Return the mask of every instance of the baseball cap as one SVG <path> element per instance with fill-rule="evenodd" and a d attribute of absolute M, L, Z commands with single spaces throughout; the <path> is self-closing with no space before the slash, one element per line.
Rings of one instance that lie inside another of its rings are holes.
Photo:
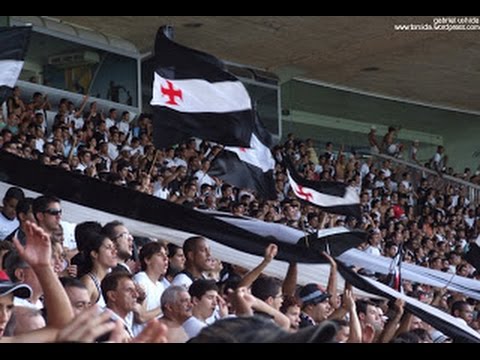
<path fill-rule="evenodd" d="M 24 298 L 30 298 L 32 290 L 28 285 L 21 283 L 14 283 L 10 281 L 8 275 L 4 271 L 0 271 L 0 296 L 4 296 L 8 294 L 13 293 L 15 297 Z"/>
<path fill-rule="evenodd" d="M 266 317 L 257 315 L 250 317 L 232 317 L 219 320 L 208 326 L 203 328 L 197 336 L 189 340 L 190 343 L 324 343 L 333 342 L 337 331 L 337 326 L 332 322 L 327 320 L 318 325 L 303 328 L 294 333 L 287 332 Z"/>
<path fill-rule="evenodd" d="M 316 304 L 320 303 L 331 297 L 326 291 L 317 284 L 313 283 L 309 283 L 301 288 L 299 293 L 299 297 L 303 305 Z"/>

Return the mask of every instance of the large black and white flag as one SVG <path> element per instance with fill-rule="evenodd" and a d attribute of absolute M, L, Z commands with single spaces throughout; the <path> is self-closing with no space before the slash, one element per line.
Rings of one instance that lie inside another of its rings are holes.
<path fill-rule="evenodd" d="M 277 198 L 273 175 L 275 167 L 275 161 L 269 147 L 272 143 L 272 139 L 271 135 L 261 122 L 257 115 L 255 118 L 255 125 L 250 142 L 250 148 L 228 146 L 213 160 L 209 171 L 209 175 L 216 176 L 230 184 L 242 188 L 249 189 L 256 192 L 259 197 L 266 199 L 272 200 Z"/>
<path fill-rule="evenodd" d="M 332 257 L 338 257 L 353 248 L 359 247 L 362 243 L 366 242 L 366 232 L 359 229 L 349 229 L 342 226 L 330 228 L 322 229 L 314 233 L 308 234 L 298 229 L 281 224 L 267 222 L 253 218 L 242 216 L 236 216 L 228 213 L 206 210 L 201 210 L 202 212 L 231 225 L 249 232 L 256 235 L 260 236 L 268 242 L 276 243 L 280 252 L 287 252 L 294 247 L 295 251 L 305 252 L 316 258 L 318 262 L 327 262 L 325 258 L 321 255 L 323 251 L 327 251 Z M 246 243 L 240 244 L 239 245 L 243 251 L 251 253 L 258 253 L 258 249 L 248 248 Z M 264 249 L 263 244 L 261 249 Z"/>
<path fill-rule="evenodd" d="M 23 66 L 25 56 L 31 33 L 31 27 L 0 27 L 0 106 L 7 99 L 19 76 Z"/>
<path fill-rule="evenodd" d="M 213 56 L 175 43 L 166 36 L 163 27 L 158 30 L 155 45 L 155 68 L 153 86 L 153 96 L 150 104 L 154 107 L 154 142 L 157 147 L 166 147 L 177 143 L 190 137 L 195 137 L 231 146 L 249 146 L 254 125 L 254 114 L 250 97 L 246 89 L 238 79 L 224 69 L 224 64 Z"/>
<path fill-rule="evenodd" d="M 0 152 L 0 185 L 3 183 L 17 186 L 43 194 L 53 194 L 59 197 L 64 205 L 68 203 L 72 208 L 71 221 L 78 222 L 96 219 L 101 220 L 97 213 L 107 214 L 103 221 L 118 219 L 123 222 L 140 236 L 158 237 L 167 240 L 182 234 L 184 240 L 191 234 L 202 235 L 222 245 L 247 253 L 262 256 L 269 243 L 275 243 L 280 248 L 276 259 L 311 264 L 324 263 L 325 259 L 320 251 L 316 251 L 317 245 L 327 240 L 332 244 L 339 244 L 332 253 L 334 257 L 351 247 L 357 246 L 366 240 L 365 233 L 344 228 L 335 228 L 325 232 L 319 232 L 318 238 L 306 246 L 299 241 L 306 235 L 301 231 L 279 224 L 271 224 L 255 219 L 211 212 L 202 212 L 160 199 L 147 194 L 107 183 L 96 179 L 55 168 L 17 157 L 8 153 Z"/>
<path fill-rule="evenodd" d="M 444 272 L 405 262 L 401 262 L 401 278 L 402 280 L 429 285 L 433 287 L 446 288 L 451 291 L 461 293 L 469 297 L 480 300 L 480 283 L 479 281 L 454 274 Z M 374 273 L 382 274 L 387 276 L 392 273 L 392 259 L 384 256 L 373 255 L 357 249 L 349 249 L 336 258 L 349 266 L 353 266 L 367 270 Z"/>
<path fill-rule="evenodd" d="M 314 181 L 306 179 L 300 176 L 295 169 L 289 158 L 285 156 L 285 162 L 287 169 L 287 174 L 290 185 L 296 196 L 301 199 L 316 205 L 324 209 L 325 211 L 333 213 L 353 216 L 360 220 L 361 215 L 360 204 L 360 200 L 358 195 L 353 188 L 341 182 L 325 181 Z"/>
<path fill-rule="evenodd" d="M 405 308 L 410 312 L 443 333 L 460 342 L 465 342 L 480 343 L 480 335 L 477 331 L 470 327 L 463 321 L 433 306 L 429 305 L 395 290 L 388 286 L 375 280 L 358 274 L 347 266 L 342 261 L 337 261 L 339 271 L 343 278 L 355 287 L 369 293 L 388 298 L 389 300 L 401 299 L 405 301 Z"/>

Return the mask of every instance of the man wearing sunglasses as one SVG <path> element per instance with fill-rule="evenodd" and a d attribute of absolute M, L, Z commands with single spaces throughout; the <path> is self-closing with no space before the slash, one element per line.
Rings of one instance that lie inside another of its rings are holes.
<path fill-rule="evenodd" d="M 38 224 L 38 225 L 50 235 L 55 232 L 60 230 L 60 223 L 62 211 L 60 203 L 60 199 L 54 196 L 44 195 L 45 196 L 40 196 L 34 199 L 32 209 L 33 209 L 33 213 Z"/>

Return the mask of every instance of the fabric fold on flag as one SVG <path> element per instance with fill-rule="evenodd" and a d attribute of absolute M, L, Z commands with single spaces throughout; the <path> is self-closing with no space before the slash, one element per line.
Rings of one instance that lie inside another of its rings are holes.
<path fill-rule="evenodd" d="M 357 288 L 373 294 L 387 298 L 391 300 L 401 299 L 405 301 L 405 308 L 410 312 L 435 328 L 440 331 L 459 342 L 480 343 L 480 334 L 472 328 L 468 326 L 465 322 L 447 313 L 397 291 L 375 280 L 358 274 L 348 267 L 341 261 L 337 261 L 339 272 L 345 280 Z"/>
<path fill-rule="evenodd" d="M 28 27 L 0 27 L 0 106 L 9 97 L 12 89 L 15 85 L 22 69 L 31 34 L 31 27 Z"/>
<path fill-rule="evenodd" d="M 272 223 L 244 216 L 236 216 L 232 214 L 222 212 L 206 210 L 199 210 L 216 218 L 230 224 L 250 232 L 270 239 L 278 244 L 280 248 L 285 244 L 297 245 L 319 255 L 322 251 L 326 251 L 335 257 L 340 255 L 348 250 L 359 246 L 367 240 L 367 236 L 366 232 L 358 229 L 349 229 L 342 226 L 324 229 L 322 229 L 314 233 L 307 235 L 302 231 L 282 224 Z"/>
<path fill-rule="evenodd" d="M 237 187 L 251 190 L 257 192 L 258 196 L 271 200 L 276 199 L 277 197 L 273 175 L 275 167 L 275 161 L 268 145 L 272 143 L 272 137 L 261 121 L 258 116 L 255 116 L 255 125 L 250 142 L 250 148 L 226 146 L 222 151 L 211 163 L 209 175 L 218 177 L 224 181 Z"/>
<path fill-rule="evenodd" d="M 290 159 L 286 156 L 284 160 L 286 166 L 288 179 L 291 187 L 297 197 L 320 207 L 325 211 L 338 214 L 354 216 L 359 220 L 361 217 L 360 200 L 358 195 L 353 188 L 343 183 L 330 181 L 314 181 L 306 179 L 300 176 L 295 169 Z"/>
<path fill-rule="evenodd" d="M 449 290 L 461 293 L 480 301 L 480 282 L 476 280 L 449 273 L 444 272 L 405 262 L 401 263 L 401 275 L 402 279 L 441 288 L 445 287 Z M 354 266 L 385 275 L 389 275 L 392 260 L 384 256 L 380 256 L 372 255 L 357 249 L 351 249 L 339 255 L 338 259 L 349 266 Z"/>
<path fill-rule="evenodd" d="M 288 242 L 272 233 L 258 231 L 223 219 L 207 212 L 202 212 L 160 199 L 147 194 L 123 187 L 110 184 L 97 179 L 41 164 L 37 162 L 24 159 L 8 153 L 0 152 L 0 183 L 6 183 L 43 194 L 54 194 L 64 202 L 82 206 L 82 215 L 72 214 L 68 221 L 77 222 L 92 220 L 92 211 L 100 211 L 108 214 L 107 222 L 119 217 L 129 226 L 130 224 L 140 231 L 140 236 L 161 237 L 164 233 L 166 238 L 179 232 L 204 236 L 226 246 L 246 253 L 262 256 L 269 243 L 275 243 L 279 246 L 278 260 L 315 264 L 326 262 L 320 252 L 298 244 L 299 239 L 304 233 L 298 230 L 294 236 L 290 233 Z M 337 234 L 331 234 L 331 238 L 343 239 L 350 236 L 347 231 L 343 230 Z M 287 233 L 284 225 L 274 224 L 280 227 L 275 234 Z M 244 223 L 257 221 L 257 227 L 268 224 L 255 219 L 248 219 Z M 144 233 L 145 229 L 153 229 L 148 233 Z"/>
<path fill-rule="evenodd" d="M 158 148 L 168 147 L 188 138 L 193 137 L 233 146 L 250 146 L 250 140 L 254 125 L 254 116 L 250 97 L 244 85 L 234 76 L 225 70 L 224 64 L 212 55 L 180 45 L 170 40 L 161 27 L 157 33 L 155 45 L 155 68 L 153 86 L 153 94 L 151 104 L 154 110 L 154 143 Z"/>

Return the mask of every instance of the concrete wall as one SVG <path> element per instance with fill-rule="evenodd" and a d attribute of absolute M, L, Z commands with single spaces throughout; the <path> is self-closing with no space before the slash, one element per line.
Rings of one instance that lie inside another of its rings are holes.
<path fill-rule="evenodd" d="M 419 122 L 415 119 L 411 109 L 397 102 L 389 101 L 318 86 L 297 81 L 290 81 L 282 85 L 283 131 L 283 138 L 291 131 L 301 138 L 311 137 L 318 143 L 323 144 L 328 141 L 332 141 L 338 147 L 343 143 L 347 149 L 351 147 L 368 149 L 367 135 L 372 125 L 377 127 L 378 142 L 380 143 L 389 126 L 402 127 L 398 134 L 398 141 L 405 145 L 405 157 L 408 157 L 408 150 L 413 140 L 417 139 L 421 142 L 418 159 L 426 161 L 432 157 L 438 144 L 443 144 L 444 139 L 440 134 L 415 128 L 410 124 Z M 410 123 L 402 120 L 405 118 L 410 119 Z M 418 114 L 420 118 L 425 114 Z"/>
<path fill-rule="evenodd" d="M 456 126 L 453 122 L 452 124 L 450 132 L 445 135 L 445 152 L 449 157 L 448 166 L 451 166 L 457 172 L 463 172 L 465 167 L 470 167 L 473 172 L 479 167 L 480 161 L 480 124 L 478 120 L 476 121 L 472 120 L 470 125 L 467 127 Z"/>

